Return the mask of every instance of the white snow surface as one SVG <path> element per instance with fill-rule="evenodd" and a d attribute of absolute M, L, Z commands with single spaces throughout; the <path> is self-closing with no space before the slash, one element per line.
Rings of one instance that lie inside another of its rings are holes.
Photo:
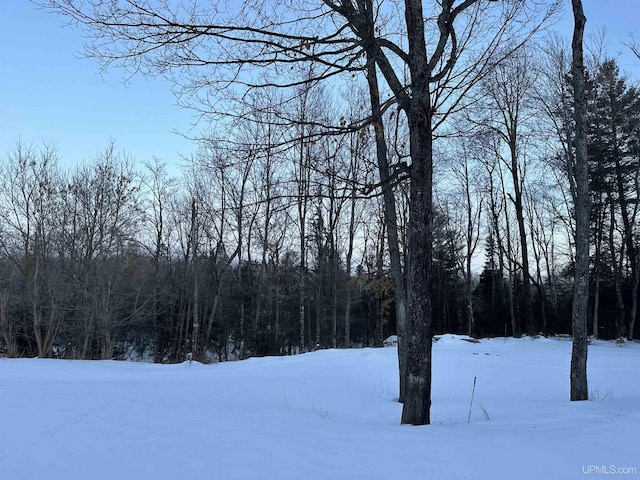
<path fill-rule="evenodd" d="M 271 357 L 208 365 L 193 363 L 162 365 L 108 361 L 75 361 L 32 359 L 0 359 L 0 480 L 27 479 L 66 480 L 293 479 L 435 479 L 576 479 L 586 476 L 603 478 L 607 472 L 632 472 L 625 477 L 640 479 L 640 343 L 593 342 L 589 349 L 588 375 L 592 401 L 569 402 L 569 370 L 571 346 L 570 339 L 495 339 L 472 343 L 448 334 L 433 345 L 432 425 L 418 427 L 400 425 L 401 405 L 397 403 L 398 389 L 396 348 L 328 350 L 288 357 Z M 474 376 L 477 380 L 470 422 L 467 423 Z"/>

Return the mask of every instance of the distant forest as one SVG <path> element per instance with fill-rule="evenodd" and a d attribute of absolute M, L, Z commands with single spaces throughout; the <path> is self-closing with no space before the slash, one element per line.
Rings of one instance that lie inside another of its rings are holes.
<path fill-rule="evenodd" d="M 221 361 L 259 355 L 281 355 L 329 347 L 378 346 L 395 331 L 395 294 L 390 269 L 387 225 L 372 125 L 359 122 L 370 108 L 366 91 L 356 81 L 350 92 L 331 91 L 321 82 L 301 83 L 294 98 L 282 101 L 276 88 L 246 98 L 241 113 L 200 141 L 200 151 L 175 172 L 158 159 L 137 163 L 112 143 L 79 167 L 63 169 L 54 144 L 9 146 L 1 161 L 0 200 L 0 355 L 97 359 L 144 357 L 158 362 Z M 479 336 L 570 333 L 574 251 L 572 207 L 573 129 L 569 57 L 558 42 L 556 48 L 526 46 L 496 67 L 467 93 L 464 105 L 437 132 L 435 143 L 435 212 L 432 274 L 433 332 L 456 332 Z M 636 337 L 640 280 L 640 95 L 636 84 L 623 76 L 613 59 L 593 58 L 589 61 L 587 89 L 591 208 L 591 265 L 589 333 L 600 338 Z M 406 119 L 393 107 L 384 110 L 390 178 L 393 189 L 401 264 L 405 265 L 411 164 L 408 154 Z M 339 122 L 344 129 L 324 127 Z"/>

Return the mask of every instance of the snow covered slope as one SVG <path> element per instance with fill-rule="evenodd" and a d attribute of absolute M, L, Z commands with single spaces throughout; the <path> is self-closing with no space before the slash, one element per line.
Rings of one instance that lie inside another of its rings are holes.
<path fill-rule="evenodd" d="M 0 479 L 92 480 L 303 479 L 538 479 L 578 479 L 586 473 L 633 473 L 625 478 L 640 478 L 640 344 L 593 343 L 589 351 L 589 382 L 594 401 L 569 403 L 570 340 L 494 339 L 472 344 L 454 336 L 445 336 L 434 345 L 433 425 L 423 427 L 399 426 L 401 407 L 397 402 L 397 362 L 395 348 L 321 351 L 292 357 L 266 358 L 205 366 L 197 363 L 176 365 L 24 359 L 0 359 Z M 477 380 L 470 424 L 467 420 L 474 376 Z"/>

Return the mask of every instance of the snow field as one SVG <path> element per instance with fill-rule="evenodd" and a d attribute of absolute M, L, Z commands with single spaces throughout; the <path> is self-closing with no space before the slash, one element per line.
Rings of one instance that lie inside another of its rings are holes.
<path fill-rule="evenodd" d="M 620 347 L 611 342 L 595 342 L 589 347 L 589 383 L 594 401 L 568 402 L 571 341 L 558 339 L 495 339 L 472 343 L 448 334 L 434 344 L 432 426 L 399 426 L 401 407 L 398 402 L 396 349 L 328 350 L 290 357 L 270 357 L 210 365 L 192 364 L 169 365 L 117 362 L 92 362 L 28 359 L 0 359 L 0 479 L 94 480 L 255 479 L 403 479 L 572 479 L 602 476 L 597 473 L 584 474 L 593 465 L 632 468 L 627 478 L 640 478 L 640 454 L 640 344 L 630 342 Z M 467 420 L 474 376 L 477 380 L 470 424 Z"/>

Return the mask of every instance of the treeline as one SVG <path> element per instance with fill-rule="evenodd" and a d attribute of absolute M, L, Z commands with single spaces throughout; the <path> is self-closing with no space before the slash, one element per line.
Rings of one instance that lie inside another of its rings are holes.
<path fill-rule="evenodd" d="M 170 177 L 162 163 L 155 161 L 139 169 L 111 144 L 92 161 L 70 172 L 59 169 L 54 148 L 17 146 L 4 160 L 2 192 L 2 266 L 4 275 L 0 284 L 0 328 L 4 352 L 11 356 L 57 356 L 65 358 L 122 358 L 145 355 L 158 361 L 217 360 L 267 354 L 288 354 L 321 346 L 352 345 L 379 345 L 393 329 L 389 304 L 393 299 L 379 259 L 368 258 L 348 275 L 343 260 L 338 257 L 338 228 L 343 229 L 324 209 L 337 199 L 303 195 L 295 206 L 271 175 L 283 175 L 283 171 L 261 164 L 260 157 L 240 159 L 232 165 L 192 164 L 189 175 L 181 183 Z M 295 240 L 299 235 L 294 218 L 304 208 L 304 263 Z M 357 204 L 349 215 L 361 222 Z M 345 332 L 346 301 L 350 315 Z"/>
<path fill-rule="evenodd" d="M 158 159 L 137 165 L 112 144 L 77 168 L 62 168 L 54 147 L 17 144 L 2 158 L 0 194 L 0 265 L 0 351 L 8 355 L 75 358 L 121 358 L 145 356 L 156 361 L 223 360 L 270 354 L 289 354 L 317 348 L 377 345 L 395 331 L 394 284 L 390 276 L 385 216 L 372 127 L 358 122 L 367 113 L 366 95 L 356 87 L 347 94 L 329 93 L 316 82 L 303 83 L 293 101 L 279 101 L 277 91 L 250 98 L 225 131 L 209 135 L 181 171 L 171 171 Z M 436 332 L 460 332 L 480 336 L 570 332 L 573 244 L 572 191 L 573 145 L 568 59 L 560 47 L 543 50 L 519 49 L 470 91 L 461 114 L 441 127 L 436 175 L 435 248 L 433 262 L 433 324 Z M 640 234 L 638 224 L 640 95 L 620 73 L 614 60 L 593 61 L 589 74 L 589 151 L 592 195 L 591 334 L 606 338 L 634 336 L 640 278 Z M 410 171 L 405 120 L 388 108 L 385 122 L 402 266 L 406 265 L 406 253 Z"/>

